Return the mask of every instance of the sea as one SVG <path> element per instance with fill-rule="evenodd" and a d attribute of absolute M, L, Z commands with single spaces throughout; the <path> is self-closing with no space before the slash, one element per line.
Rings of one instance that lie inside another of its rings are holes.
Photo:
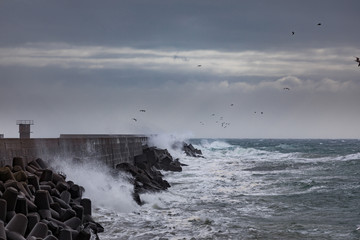
<path fill-rule="evenodd" d="M 84 174 L 81 170 L 71 177 L 87 186 L 84 194 L 93 200 L 93 218 L 105 228 L 105 232 L 98 235 L 101 240 L 129 239 L 154 240 L 247 239 L 335 239 L 360 239 L 360 140 L 338 139 L 190 139 L 186 141 L 202 151 L 203 158 L 186 157 L 181 151 L 170 150 L 171 154 L 185 164 L 182 172 L 163 172 L 165 178 L 172 186 L 165 192 L 140 194 L 144 204 L 139 207 L 131 198 L 132 186 L 126 182 L 126 175 L 115 179 L 108 174 L 103 175 L 99 167 L 88 168 Z M 82 174 L 86 175 L 84 179 L 79 178 Z"/>

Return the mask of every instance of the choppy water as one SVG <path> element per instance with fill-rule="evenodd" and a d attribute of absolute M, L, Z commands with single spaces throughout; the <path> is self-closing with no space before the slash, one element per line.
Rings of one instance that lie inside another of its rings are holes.
<path fill-rule="evenodd" d="M 357 230 L 360 220 L 360 140 L 259 140 L 236 139 L 220 140 L 198 139 L 192 141 L 193 145 L 202 150 L 205 158 L 192 158 L 181 155 L 181 162 L 188 164 L 180 173 L 165 173 L 165 178 L 172 186 L 168 191 L 155 194 L 140 195 L 147 203 L 140 207 L 130 204 L 127 198 L 119 198 L 114 193 L 111 198 L 112 205 L 100 204 L 94 207 L 93 217 L 105 227 L 106 232 L 100 235 L 100 239 L 337 239 L 360 239 L 360 230 Z M 123 203 L 127 208 L 121 208 Z M 125 190 L 123 194 L 129 194 Z"/>

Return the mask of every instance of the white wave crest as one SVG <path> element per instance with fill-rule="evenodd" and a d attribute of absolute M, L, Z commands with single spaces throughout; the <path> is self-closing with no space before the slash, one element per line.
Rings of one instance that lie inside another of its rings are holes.
<path fill-rule="evenodd" d="M 213 141 L 207 140 L 202 140 L 201 143 L 201 147 L 202 147 L 206 149 L 223 149 L 230 148 L 231 146 L 230 144 L 224 141 L 217 140 Z"/>

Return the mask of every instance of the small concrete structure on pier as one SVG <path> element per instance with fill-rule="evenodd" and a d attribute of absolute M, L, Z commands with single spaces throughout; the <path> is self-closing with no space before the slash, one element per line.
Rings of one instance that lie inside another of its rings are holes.
<path fill-rule="evenodd" d="M 22 139 L 30 139 L 30 133 L 31 135 L 30 126 L 33 125 L 34 125 L 34 121 L 32 120 L 17 120 L 16 124 L 19 125 L 19 137 Z"/>

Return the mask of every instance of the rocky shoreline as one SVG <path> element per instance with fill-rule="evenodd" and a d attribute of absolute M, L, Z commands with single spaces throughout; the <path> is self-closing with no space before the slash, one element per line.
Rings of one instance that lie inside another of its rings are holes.
<path fill-rule="evenodd" d="M 153 192 L 165 190 L 171 187 L 167 181 L 163 179 L 163 175 L 160 171 L 166 171 L 181 172 L 183 166 L 187 165 L 180 163 L 179 159 L 174 159 L 168 151 L 167 149 L 161 149 L 156 147 L 152 147 L 144 146 L 143 150 L 143 154 L 135 156 L 133 165 L 128 163 L 121 163 L 116 166 L 116 170 L 125 172 L 131 174 L 132 178 L 130 181 L 134 184 L 134 189 L 133 196 L 135 201 L 140 205 L 142 204 L 139 194 L 146 192 Z M 190 144 L 185 143 L 181 143 L 181 150 L 184 151 L 187 156 L 196 157 L 202 157 L 202 154 L 200 150 L 196 149 Z"/>
<path fill-rule="evenodd" d="M 94 221 L 91 215 L 91 199 L 81 197 L 85 189 L 81 186 L 71 181 L 67 181 L 65 175 L 54 171 L 40 158 L 27 162 L 22 157 L 15 157 L 11 165 L 0 167 L 0 240 L 31 240 L 36 239 L 57 240 L 81 240 L 98 239 L 97 233 L 103 232 L 104 228 L 98 223 Z M 164 191 L 171 186 L 163 177 L 162 171 L 182 171 L 182 167 L 186 165 L 180 163 L 178 159 L 174 159 L 166 149 L 145 146 L 142 154 L 134 157 L 134 164 L 124 163 L 119 164 L 114 168 L 114 173 L 125 172 L 130 175 L 129 180 L 134 185 L 133 198 L 139 205 L 143 204 L 139 194 L 146 192 Z M 202 153 L 190 144 L 182 143 L 182 149 L 188 156 L 201 157 Z"/>

